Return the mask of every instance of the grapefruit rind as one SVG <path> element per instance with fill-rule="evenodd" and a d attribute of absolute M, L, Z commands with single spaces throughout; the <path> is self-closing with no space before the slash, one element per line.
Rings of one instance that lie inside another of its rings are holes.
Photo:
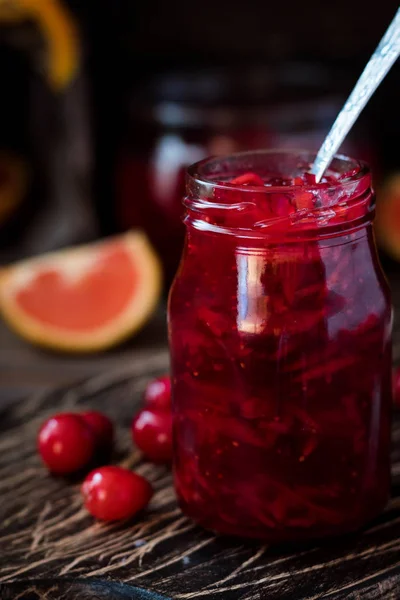
<path fill-rule="evenodd" d="M 48 80 L 54 90 L 59 91 L 64 89 L 74 77 L 78 69 L 79 61 L 79 46 L 77 29 L 72 15 L 64 4 L 57 0 L 16 0 L 12 2 L 0 2 L 0 21 L 11 23 L 32 19 L 41 31 L 48 48 L 46 71 Z"/>
<path fill-rule="evenodd" d="M 104 350 L 116 345 L 129 338 L 145 324 L 154 312 L 160 298 L 162 287 L 162 276 L 160 262 L 144 233 L 134 231 L 115 238 L 110 238 L 96 243 L 53 252 L 22 261 L 0 271 L 0 310 L 4 319 L 13 330 L 26 340 L 41 347 L 62 351 L 77 353 L 86 353 Z M 27 278 L 47 267 L 68 262 L 71 266 L 75 260 L 88 265 L 91 259 L 95 259 L 97 251 L 114 239 L 119 239 L 132 257 L 137 277 L 139 283 L 127 307 L 116 318 L 104 325 L 93 330 L 81 332 L 70 331 L 37 321 L 24 311 L 15 300 L 16 292 L 23 287 Z"/>

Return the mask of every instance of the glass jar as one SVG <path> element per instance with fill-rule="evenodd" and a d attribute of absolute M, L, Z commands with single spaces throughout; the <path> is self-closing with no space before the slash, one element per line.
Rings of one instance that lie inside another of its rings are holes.
<path fill-rule="evenodd" d="M 261 151 L 205 160 L 192 166 L 188 171 L 185 221 L 187 232 L 183 256 L 169 299 L 169 330 L 172 367 L 176 489 L 183 511 L 206 528 L 225 533 L 277 541 L 320 537 L 355 530 L 381 511 L 388 499 L 391 389 L 391 339 L 392 317 L 389 289 L 377 259 L 372 226 L 374 203 L 369 169 L 364 164 L 342 156 L 335 157 L 325 184 L 306 184 L 301 179 L 315 158 L 307 152 Z M 260 176 L 268 185 L 253 185 Z"/>
<path fill-rule="evenodd" d="M 277 68 L 264 66 L 208 69 L 180 74 L 168 74 L 142 86 L 129 103 L 129 112 L 124 119 L 125 126 L 118 153 L 116 170 L 115 215 L 120 230 L 139 226 L 145 230 L 163 261 L 167 283 L 171 282 L 179 263 L 184 237 L 181 199 L 184 192 L 185 171 L 189 165 L 211 155 L 224 155 L 236 152 L 269 147 L 318 149 L 342 105 L 348 92 L 348 74 L 308 63 L 288 63 Z M 365 160 L 370 158 L 368 133 L 364 129 L 361 136 L 348 138 L 344 151 L 360 156 Z"/>

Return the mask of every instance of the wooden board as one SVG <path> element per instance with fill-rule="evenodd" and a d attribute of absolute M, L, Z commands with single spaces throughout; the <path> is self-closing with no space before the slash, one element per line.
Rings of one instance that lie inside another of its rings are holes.
<path fill-rule="evenodd" d="M 107 599 L 146 598 L 135 586 L 176 599 L 275 600 L 358 599 L 398 599 L 400 595 L 400 422 L 394 424 L 393 498 L 386 512 L 364 532 L 324 543 L 295 547 L 269 547 L 256 543 L 217 537 L 197 527 L 181 513 L 176 504 L 169 469 L 144 463 L 137 452 L 133 452 L 129 432 L 129 424 L 140 403 L 141 394 L 148 379 L 166 370 L 169 361 L 166 349 L 159 349 L 129 365 L 96 375 L 77 384 L 48 392 L 37 391 L 23 402 L 13 402 L 0 411 L 0 599 L 18 598 L 51 600 L 60 598 Z M 40 422 L 56 411 L 89 408 L 99 408 L 114 418 L 118 426 L 118 447 L 113 462 L 134 468 L 154 482 L 156 493 L 148 511 L 132 523 L 98 524 L 82 508 L 78 482 L 51 477 L 41 465 L 35 450 L 35 438 Z M 114 581 L 124 582 L 126 586 L 112 585 Z"/>

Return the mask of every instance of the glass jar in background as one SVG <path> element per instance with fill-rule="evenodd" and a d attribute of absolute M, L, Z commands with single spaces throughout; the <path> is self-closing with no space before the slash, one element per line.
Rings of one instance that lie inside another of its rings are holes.
<path fill-rule="evenodd" d="M 184 228 L 181 222 L 181 200 L 184 190 L 184 174 L 188 165 L 210 155 L 220 155 L 245 150 L 275 147 L 317 149 L 337 114 L 350 87 L 343 75 L 339 78 L 329 70 L 307 64 L 290 64 L 277 68 L 263 67 L 210 70 L 195 74 L 167 75 L 154 81 L 132 99 L 127 118 L 128 123 L 118 155 L 116 177 L 116 211 L 118 227 L 122 229 L 138 226 L 146 230 L 164 262 L 168 283 L 172 279 L 179 261 L 184 235 Z M 371 160 L 368 144 L 368 136 L 363 135 L 362 147 L 350 138 L 343 150 L 348 154 Z M 343 88 L 332 92 L 339 79 Z"/>
<path fill-rule="evenodd" d="M 169 299 L 169 328 L 173 398 L 176 491 L 184 512 L 206 528 L 228 534 L 255 537 L 275 542 L 335 535 L 358 529 L 382 510 L 389 496 L 389 467 L 391 387 L 391 338 L 392 316 L 389 289 L 378 262 L 372 230 L 374 207 L 370 173 L 365 164 L 340 156 L 333 161 L 327 181 L 320 186 L 301 180 L 315 158 L 309 152 L 275 152 L 242 153 L 203 161 L 190 168 L 185 199 L 187 236 L 183 256 Z"/>

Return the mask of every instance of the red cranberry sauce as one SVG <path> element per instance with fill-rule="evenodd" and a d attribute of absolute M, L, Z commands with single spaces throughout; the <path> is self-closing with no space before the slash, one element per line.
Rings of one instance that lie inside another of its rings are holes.
<path fill-rule="evenodd" d="M 170 295 L 169 326 L 172 366 L 176 488 L 183 510 L 208 529 L 275 541 L 337 534 L 358 528 L 381 510 L 387 500 L 389 487 L 389 442 L 391 390 L 391 310 L 388 290 L 376 257 L 371 224 L 372 206 L 369 175 L 353 172 L 342 175 L 332 172 L 318 185 L 304 172 L 290 178 L 269 177 L 249 171 L 230 178 L 209 187 L 188 181 L 187 238 L 183 259 Z"/>

